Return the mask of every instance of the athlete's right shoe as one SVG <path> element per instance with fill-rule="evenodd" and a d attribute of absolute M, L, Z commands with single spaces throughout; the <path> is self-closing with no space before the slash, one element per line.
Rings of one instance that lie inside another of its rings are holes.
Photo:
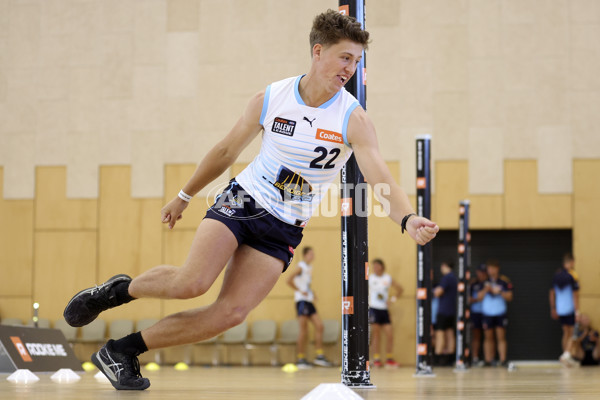
<path fill-rule="evenodd" d="M 312 368 L 312 366 L 306 359 L 302 358 L 297 360 L 296 365 L 298 368 L 299 369 L 308 369 Z"/>
<path fill-rule="evenodd" d="M 145 390 L 150 386 L 150 382 L 147 378 L 143 378 L 140 371 L 140 366 L 138 358 L 134 356 L 116 352 L 112 346 L 114 340 L 110 339 L 97 353 L 92 354 L 91 360 L 96 367 L 107 377 L 115 389 L 120 390 Z"/>
<path fill-rule="evenodd" d="M 121 305 L 117 298 L 114 288 L 117 284 L 124 282 L 129 282 L 133 279 L 127 275 L 121 274 L 114 276 L 99 286 L 88 288 L 81 291 L 74 296 L 69 302 L 65 308 L 63 315 L 67 323 L 74 327 L 79 327 L 84 326 L 95 320 L 102 311 Z"/>
<path fill-rule="evenodd" d="M 382 367 L 383 364 L 382 363 L 380 359 L 375 359 L 373 362 L 373 366 L 376 367 Z"/>

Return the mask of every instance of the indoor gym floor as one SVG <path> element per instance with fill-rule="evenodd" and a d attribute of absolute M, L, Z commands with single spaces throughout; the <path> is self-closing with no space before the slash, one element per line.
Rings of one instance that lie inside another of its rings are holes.
<path fill-rule="evenodd" d="M 41 381 L 26 385 L 12 383 L 6 380 L 7 374 L 0 374 L 0 399 L 18 400 L 23 399 L 67 400 L 120 399 L 143 399 L 147 400 L 226 399 L 262 400 L 267 399 L 300 399 L 321 383 L 340 383 L 339 368 L 315 368 L 294 373 L 286 373 L 275 367 L 193 367 L 186 371 L 176 371 L 171 367 L 162 367 L 158 372 L 143 371 L 144 375 L 151 379 L 151 388 L 142 392 L 116 392 L 108 382 L 97 381 L 94 376 L 97 371 L 84 373 L 78 382 L 58 384 L 52 381 L 49 374 L 39 374 Z M 378 369 L 372 372 L 372 382 L 377 385 L 376 389 L 355 391 L 368 400 L 410 399 L 599 399 L 600 395 L 599 368 L 588 368 L 566 369 L 557 367 L 523 367 L 513 371 L 497 368 L 477 368 L 456 374 L 451 368 L 435 368 L 436 377 L 426 378 L 413 378 L 414 368 L 408 367 L 395 370 Z"/>

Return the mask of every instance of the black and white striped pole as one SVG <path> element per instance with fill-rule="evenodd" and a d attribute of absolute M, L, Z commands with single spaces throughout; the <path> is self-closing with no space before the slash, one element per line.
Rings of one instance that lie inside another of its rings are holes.
<path fill-rule="evenodd" d="M 459 220 L 458 243 L 458 275 L 456 325 L 456 360 L 455 371 L 463 371 L 467 369 L 469 365 L 470 355 L 470 313 L 468 305 L 468 300 L 470 273 L 470 239 L 469 222 L 470 204 L 469 200 L 462 200 L 459 204 Z"/>
<path fill-rule="evenodd" d="M 342 363 L 341 382 L 347 386 L 357 388 L 375 388 L 370 381 L 369 360 L 368 286 L 368 240 L 367 217 L 365 212 L 356 213 L 359 208 L 363 211 L 367 209 L 367 196 L 366 183 L 353 154 L 341 171 L 341 187 L 342 271 Z M 346 85 L 346 90 L 356 97 L 362 107 L 366 109 L 365 52 L 354 75 Z M 355 17 L 365 28 L 364 0 L 339 0 L 339 12 Z"/>
<path fill-rule="evenodd" d="M 432 293 L 431 282 L 432 260 L 432 244 L 428 242 L 425 246 L 417 245 L 417 299 L 416 360 L 416 371 L 415 376 L 433 376 L 432 364 L 431 328 L 431 297 Z M 431 219 L 431 163 L 430 159 L 431 151 L 431 135 L 419 135 L 416 141 L 416 154 L 417 178 L 416 182 L 417 192 L 417 215 Z"/>

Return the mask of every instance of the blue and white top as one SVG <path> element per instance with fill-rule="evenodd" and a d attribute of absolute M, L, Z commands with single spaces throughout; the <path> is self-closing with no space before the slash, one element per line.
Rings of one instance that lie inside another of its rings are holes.
<path fill-rule="evenodd" d="M 242 171 L 236 178 L 240 185 L 268 212 L 284 222 L 298 226 L 305 226 L 340 170 L 353 152 L 346 138 L 349 116 L 359 104 L 355 97 L 343 88 L 329 100 L 317 108 L 307 106 L 301 98 L 298 87 L 303 75 L 275 82 L 268 86 L 265 93 L 260 122 L 264 129 L 261 150 L 249 166 Z"/>
<path fill-rule="evenodd" d="M 390 275 L 385 273 L 378 277 L 376 274 L 370 274 L 368 279 L 369 287 L 369 307 L 380 310 L 388 310 L 387 302 L 389 297 L 389 290 L 392 283 L 392 279 Z"/>
<path fill-rule="evenodd" d="M 555 292 L 555 303 L 556 311 L 559 316 L 568 316 L 572 314 L 576 311 L 574 301 L 573 294 L 579 290 L 579 285 L 567 269 L 563 268 L 555 274 L 552 284 Z"/>

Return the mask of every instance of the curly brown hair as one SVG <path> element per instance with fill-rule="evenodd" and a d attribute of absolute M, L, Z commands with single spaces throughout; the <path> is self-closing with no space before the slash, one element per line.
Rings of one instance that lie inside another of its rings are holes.
<path fill-rule="evenodd" d="M 336 44 L 340 41 L 346 39 L 361 44 L 367 51 L 369 40 L 369 32 L 362 29 L 361 23 L 354 18 L 330 9 L 316 16 L 313 21 L 313 25 L 309 36 L 311 49 L 318 43 L 324 46 L 328 46 Z"/>

